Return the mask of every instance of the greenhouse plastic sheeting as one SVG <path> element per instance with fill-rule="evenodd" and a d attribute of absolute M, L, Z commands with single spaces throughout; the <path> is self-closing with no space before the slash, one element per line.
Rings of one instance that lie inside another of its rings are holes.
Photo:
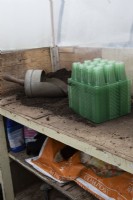
<path fill-rule="evenodd" d="M 56 41 L 57 45 L 62 46 L 70 46 L 77 45 L 84 46 L 121 47 L 133 47 L 133 14 L 132 10 L 133 6 L 133 0 L 54 0 L 55 27 L 56 31 Z"/>
<path fill-rule="evenodd" d="M 53 9 L 55 36 L 55 44 L 58 46 L 85 46 L 94 47 L 92 46 L 101 47 L 133 47 L 133 14 L 132 10 L 133 6 L 133 0 L 51 0 L 53 3 Z M 44 47 L 52 46 L 52 36 L 51 25 L 50 0 L 0 0 L 0 50 L 7 50 L 26 49 Z"/>
<path fill-rule="evenodd" d="M 51 46 L 51 28 L 50 9 L 50 5 L 49 0 L 0 0 L 0 50 L 11 50 L 22 49 L 26 49 Z"/>

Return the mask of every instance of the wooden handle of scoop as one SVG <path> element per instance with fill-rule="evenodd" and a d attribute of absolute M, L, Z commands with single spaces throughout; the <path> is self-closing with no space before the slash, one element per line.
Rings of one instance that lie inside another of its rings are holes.
<path fill-rule="evenodd" d="M 17 83 L 23 86 L 24 86 L 24 80 L 20 79 L 18 79 L 10 75 L 4 75 L 3 78 L 5 80 L 11 82 Z"/>

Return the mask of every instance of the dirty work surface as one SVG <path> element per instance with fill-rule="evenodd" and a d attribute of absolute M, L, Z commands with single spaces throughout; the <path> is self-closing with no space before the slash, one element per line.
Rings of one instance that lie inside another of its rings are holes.
<path fill-rule="evenodd" d="M 12 100 L 7 104 L 9 98 L 5 98 L 0 101 L 0 107 L 10 111 L 19 115 L 22 115 L 29 118 L 37 123 L 45 126 L 71 137 L 83 142 L 90 144 L 96 147 L 101 151 L 106 151 L 112 153 L 132 162 L 133 162 L 133 111 L 129 115 L 100 124 L 96 125 L 80 117 L 73 112 L 68 106 L 68 99 L 66 98 L 51 99 L 39 98 L 32 98 L 32 99 L 25 97 L 23 93 L 21 93 L 11 98 L 12 97 L 8 97 Z M 5 105 L 4 103 L 5 100 Z"/>
<path fill-rule="evenodd" d="M 32 107 L 40 109 L 50 111 L 48 112 L 53 114 L 51 115 L 57 116 L 64 117 L 68 119 L 77 121 L 78 122 L 83 122 L 84 124 L 88 124 L 90 126 L 95 126 L 95 124 L 85 119 L 84 119 L 78 115 L 73 112 L 69 107 L 68 102 L 68 98 L 35 98 L 31 99 L 26 97 L 23 93 L 20 94 L 16 96 L 17 100 L 19 100 L 23 106 L 24 105 L 30 107 Z"/>

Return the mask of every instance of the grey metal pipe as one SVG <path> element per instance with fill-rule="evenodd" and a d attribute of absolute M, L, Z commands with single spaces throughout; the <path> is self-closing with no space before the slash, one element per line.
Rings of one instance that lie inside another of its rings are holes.
<path fill-rule="evenodd" d="M 25 93 L 28 97 L 62 97 L 67 95 L 67 84 L 64 83 L 64 82 L 59 79 L 55 78 L 46 78 L 45 73 L 43 70 L 27 70 L 25 77 L 25 80 L 23 80 L 17 79 L 11 76 L 7 75 L 3 77 L 5 80 L 17 83 L 23 85 L 24 85 Z"/>
<path fill-rule="evenodd" d="M 62 81 L 58 79 L 53 78 L 49 79 L 45 79 L 45 74 L 43 70 L 29 70 L 26 72 L 24 84 L 25 88 L 25 94 L 29 97 L 38 97 L 36 96 L 45 97 L 61 97 L 67 95 L 67 85 Z"/>

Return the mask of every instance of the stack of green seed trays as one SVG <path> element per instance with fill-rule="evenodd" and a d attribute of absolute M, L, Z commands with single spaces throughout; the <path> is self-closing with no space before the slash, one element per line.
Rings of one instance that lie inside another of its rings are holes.
<path fill-rule="evenodd" d="M 73 64 L 72 69 L 72 77 L 68 80 L 69 106 L 71 108 L 77 113 L 83 117 L 93 122 L 97 123 L 101 123 L 105 121 L 120 117 L 120 116 L 125 115 L 131 112 L 131 81 L 126 78 L 125 68 L 124 63 L 120 62 L 112 61 L 104 60 L 106 59 L 97 58 L 92 61 L 88 60 L 83 62 L 82 64 L 78 62 Z"/>

